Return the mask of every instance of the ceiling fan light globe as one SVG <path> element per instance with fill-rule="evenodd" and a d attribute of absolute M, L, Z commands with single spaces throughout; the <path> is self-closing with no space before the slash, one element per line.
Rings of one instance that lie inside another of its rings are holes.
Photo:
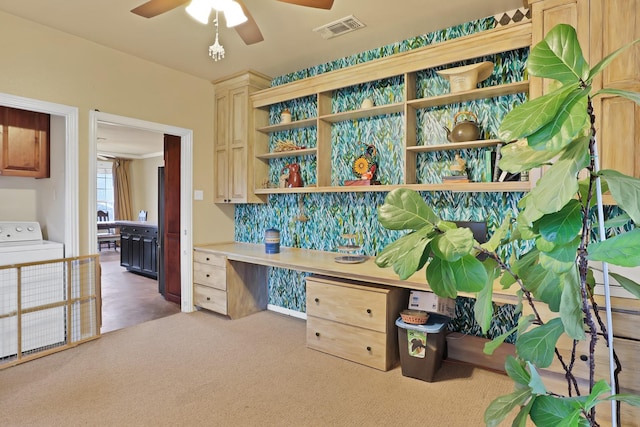
<path fill-rule="evenodd" d="M 235 1 L 231 1 L 224 9 L 224 13 L 227 26 L 229 28 L 239 25 L 247 21 L 248 19 L 245 15 L 242 8 L 239 3 Z"/>
<path fill-rule="evenodd" d="M 192 0 L 188 7 L 184 10 L 193 18 L 199 22 L 206 25 L 209 21 L 209 17 L 212 10 L 211 4 L 209 0 Z"/>

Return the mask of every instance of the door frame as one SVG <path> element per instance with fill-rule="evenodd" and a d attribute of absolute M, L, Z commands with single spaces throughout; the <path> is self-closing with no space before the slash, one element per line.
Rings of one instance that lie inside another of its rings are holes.
<path fill-rule="evenodd" d="M 96 217 L 95 213 L 97 200 L 96 190 L 97 184 L 97 134 L 98 122 L 102 122 L 178 136 L 181 140 L 180 187 L 180 226 L 181 232 L 180 241 L 181 255 L 180 259 L 181 273 L 181 312 L 194 312 L 192 278 L 193 246 L 192 225 L 192 210 L 191 195 L 193 191 L 193 178 L 192 174 L 193 158 L 193 131 L 189 129 L 176 127 L 97 111 L 89 111 L 89 160 L 89 195 L 88 207 L 89 231 L 89 248 L 97 248 L 96 226 Z"/>

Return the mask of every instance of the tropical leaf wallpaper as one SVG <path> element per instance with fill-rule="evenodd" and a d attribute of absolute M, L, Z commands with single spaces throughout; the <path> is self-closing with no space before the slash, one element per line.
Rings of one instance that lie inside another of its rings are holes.
<path fill-rule="evenodd" d="M 355 233 L 362 237 L 362 254 L 374 256 L 399 236 L 398 232 L 383 229 L 377 221 L 377 208 L 383 204 L 386 193 L 375 192 L 351 193 L 270 194 L 267 204 L 235 205 L 235 241 L 262 243 L 266 228 L 278 228 L 281 232 L 281 245 L 285 246 L 334 251 L 345 242 L 341 235 Z M 343 185 L 344 181 L 356 179 L 352 169 L 353 161 L 371 145 L 375 146 L 378 171 L 376 178 L 383 184 L 400 184 L 404 181 L 403 113 L 338 122 L 331 126 L 331 186 Z M 506 113 L 525 99 L 524 93 L 418 110 L 417 116 L 417 132 L 418 146 L 447 143 L 445 126 L 451 128 L 455 112 L 471 111 L 476 115 L 484 139 L 495 138 L 499 124 Z M 522 193 L 465 193 L 442 191 L 421 193 L 427 202 L 445 219 L 487 221 L 490 232 L 499 225 L 508 211 L 516 211 Z M 495 19 L 491 17 L 417 37 L 273 79 L 272 87 L 326 72 L 496 27 Z M 331 105 L 331 113 L 357 109 L 365 98 L 373 99 L 374 105 L 392 104 L 403 101 L 404 86 L 403 75 L 341 89 L 334 92 Z M 305 313 L 305 273 L 271 267 L 269 277 L 269 304 Z M 468 62 L 494 61 L 494 73 L 479 86 L 489 86 L 526 80 L 525 67 L 529 49 L 522 49 L 501 54 L 478 58 Z M 421 153 L 417 155 L 417 179 L 419 183 L 440 183 L 455 153 L 451 151 Z M 309 155 L 270 160 L 270 182 L 276 186 L 286 164 L 296 162 L 300 164 L 304 185 L 316 184 L 316 156 Z M 270 113 L 270 124 L 279 123 L 280 113 L 286 108 L 290 110 L 293 121 L 318 116 L 316 97 L 306 97 L 272 106 Z M 449 323 L 449 329 L 479 336 L 481 330 L 473 319 L 473 299 L 457 298 L 456 317 Z M 449 93 L 449 82 L 431 69 L 418 73 L 415 98 Z M 289 140 L 308 148 L 317 147 L 316 126 L 304 127 L 270 134 L 270 149 L 274 148 L 278 141 Z M 466 160 L 470 178 L 475 181 L 490 180 L 485 160 L 487 148 L 455 151 Z M 497 336 L 513 326 L 517 319 L 514 305 L 498 306 L 489 337 Z M 309 221 L 298 221 L 301 205 Z M 457 62 L 446 67 L 465 65 Z"/>

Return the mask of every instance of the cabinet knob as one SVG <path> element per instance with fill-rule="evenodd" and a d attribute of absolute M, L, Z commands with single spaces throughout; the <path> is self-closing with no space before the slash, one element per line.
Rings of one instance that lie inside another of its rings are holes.
<path fill-rule="evenodd" d="M 211 259 L 208 257 L 207 256 L 206 261 L 209 261 Z"/>
<path fill-rule="evenodd" d="M 315 336 L 318 337 L 320 337 L 320 333 L 319 332 L 315 332 Z"/>
<path fill-rule="evenodd" d="M 371 346 L 367 346 L 366 349 L 368 352 L 371 352 L 372 349 Z"/>
<path fill-rule="evenodd" d="M 319 303 L 319 298 L 315 298 L 314 301 L 317 303 Z"/>
<path fill-rule="evenodd" d="M 588 359 L 588 356 L 583 354 L 581 355 L 580 356 L 580 360 L 585 361 L 589 360 Z"/>
<path fill-rule="evenodd" d="M 206 301 L 210 301 L 210 297 L 205 298 L 208 300 Z"/>
<path fill-rule="evenodd" d="M 210 276 L 210 274 L 206 274 L 206 277 L 209 278 Z"/>
<path fill-rule="evenodd" d="M 367 314 L 371 314 L 372 312 L 372 310 L 370 309 L 368 309 L 366 310 Z"/>

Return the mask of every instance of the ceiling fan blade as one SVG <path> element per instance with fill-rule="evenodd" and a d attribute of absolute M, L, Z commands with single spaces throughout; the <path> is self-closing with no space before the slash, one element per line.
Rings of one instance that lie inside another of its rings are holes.
<path fill-rule="evenodd" d="M 249 12 L 247 8 L 241 0 L 236 0 L 242 8 L 244 13 L 248 20 L 242 24 L 238 25 L 234 27 L 239 36 L 241 37 L 245 44 L 249 45 L 254 44 L 265 40 L 256 22 L 252 16 Z"/>
<path fill-rule="evenodd" d="M 334 2 L 334 0 L 279 0 L 279 1 L 292 4 L 297 5 L 322 9 L 326 9 L 327 10 L 331 9 Z"/>
<path fill-rule="evenodd" d="M 140 16 L 147 18 L 151 18 L 171 10 L 188 2 L 190 0 L 151 0 L 131 10 L 131 12 Z"/>

